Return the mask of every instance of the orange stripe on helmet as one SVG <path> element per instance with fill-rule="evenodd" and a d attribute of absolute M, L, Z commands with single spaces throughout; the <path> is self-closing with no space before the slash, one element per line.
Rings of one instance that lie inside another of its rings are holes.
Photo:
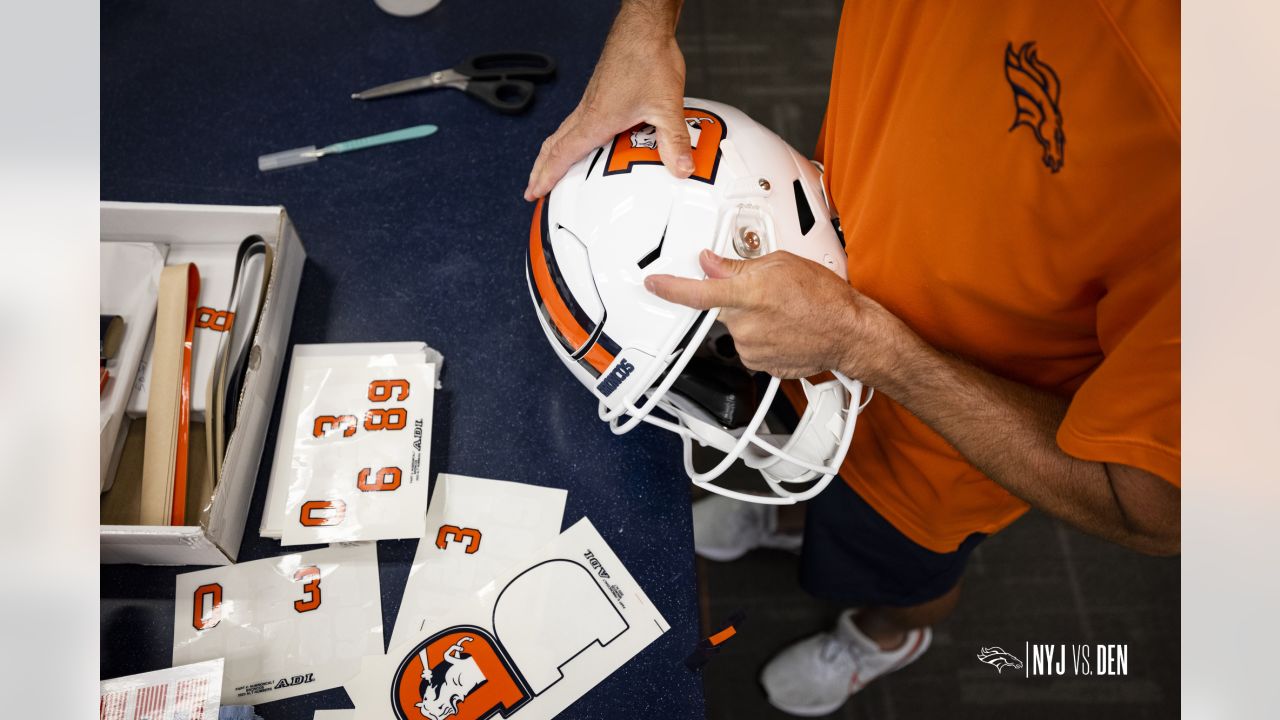
<path fill-rule="evenodd" d="M 590 336 L 573 315 L 560 295 L 551 276 L 543 246 L 542 226 L 545 198 L 541 198 L 537 202 L 530 229 L 529 262 L 534 285 L 551 322 L 563 338 L 575 348 L 581 348 L 588 340 Z M 584 358 L 598 373 L 603 373 L 614 360 L 614 356 L 605 350 L 597 343 L 586 354 Z"/>

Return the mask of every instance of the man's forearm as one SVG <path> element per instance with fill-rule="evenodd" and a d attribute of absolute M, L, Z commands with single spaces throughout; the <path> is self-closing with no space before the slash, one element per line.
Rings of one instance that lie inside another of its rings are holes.
<path fill-rule="evenodd" d="M 615 30 L 624 29 L 628 34 L 633 33 L 658 32 L 668 37 L 674 36 L 683 0 L 623 0 L 615 24 Z"/>
<path fill-rule="evenodd" d="M 1092 534 L 1147 552 L 1162 554 L 1177 551 L 1176 513 L 1170 522 L 1168 507 L 1151 508 L 1149 488 L 1144 494 L 1131 492 L 1122 474 L 1142 473 L 1130 468 L 1080 460 L 1064 453 L 1056 444 L 1056 431 L 1066 412 L 1068 400 L 992 375 L 956 357 L 937 351 L 895 319 L 889 320 L 902 326 L 892 330 L 895 362 L 876 377 L 878 389 L 896 400 L 951 443 L 974 466 L 1017 497 Z M 1158 497 L 1155 504 L 1166 505 L 1177 500 Z"/>

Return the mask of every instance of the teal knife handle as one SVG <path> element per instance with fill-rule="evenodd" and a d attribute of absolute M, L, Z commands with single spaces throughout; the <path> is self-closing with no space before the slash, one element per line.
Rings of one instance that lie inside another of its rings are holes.
<path fill-rule="evenodd" d="M 336 143 L 325 147 L 324 151 L 328 153 L 343 153 L 402 141 L 426 137 L 436 132 L 438 128 L 434 125 L 425 124 L 367 137 Z"/>

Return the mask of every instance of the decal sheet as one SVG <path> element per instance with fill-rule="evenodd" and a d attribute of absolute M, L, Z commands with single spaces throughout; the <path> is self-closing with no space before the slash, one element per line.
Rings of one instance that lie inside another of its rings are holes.
<path fill-rule="evenodd" d="M 394 366 L 318 368 L 303 371 L 301 392 L 303 405 L 295 420 L 291 479 L 286 500 L 282 540 L 283 546 L 345 541 L 414 538 L 423 536 L 428 496 L 428 466 L 436 366 L 421 363 Z"/>
<path fill-rule="evenodd" d="M 217 720 L 219 716 L 219 698 L 223 672 L 223 659 L 219 659 L 104 681 L 100 683 L 100 720 L 134 720 L 144 718 L 148 720 Z"/>
<path fill-rule="evenodd" d="M 375 543 L 338 546 L 183 574 L 176 578 L 173 663 L 177 665 L 215 658 L 226 658 L 221 697 L 223 704 L 258 704 L 341 686 L 360 668 L 360 657 L 383 652 L 382 619 Z"/>
<path fill-rule="evenodd" d="M 365 658 L 360 674 L 346 686 L 361 720 L 479 720 L 495 716 L 532 720 L 553 718 L 670 628 L 588 520 L 584 518 L 547 546 L 475 593 L 470 602 L 459 603 L 383 656 Z"/>
<path fill-rule="evenodd" d="M 426 533 L 419 542 L 391 639 L 392 646 L 427 627 L 431 618 L 438 617 L 455 604 L 468 602 L 473 593 L 508 567 L 528 558 L 559 535 L 567 494 L 566 490 L 455 475 L 440 474 L 426 516 Z"/>

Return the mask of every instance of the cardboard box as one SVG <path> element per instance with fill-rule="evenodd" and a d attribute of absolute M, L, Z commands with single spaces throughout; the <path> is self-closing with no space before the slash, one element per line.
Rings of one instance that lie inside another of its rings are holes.
<path fill-rule="evenodd" d="M 105 524 L 100 527 L 101 562 L 170 565 L 226 565 L 234 562 L 241 542 L 285 354 L 305 256 L 301 241 L 283 208 L 103 202 L 101 206 L 101 242 L 151 242 L 170 247 L 194 244 L 227 244 L 234 249 L 247 235 L 261 235 L 274 250 L 274 260 L 259 326 L 253 339 L 237 422 L 228 439 L 222 473 L 208 499 L 200 499 L 200 505 L 209 507 L 197 526 L 147 526 L 124 524 Z M 118 476 L 111 492 L 128 491 L 129 480 Z"/>

